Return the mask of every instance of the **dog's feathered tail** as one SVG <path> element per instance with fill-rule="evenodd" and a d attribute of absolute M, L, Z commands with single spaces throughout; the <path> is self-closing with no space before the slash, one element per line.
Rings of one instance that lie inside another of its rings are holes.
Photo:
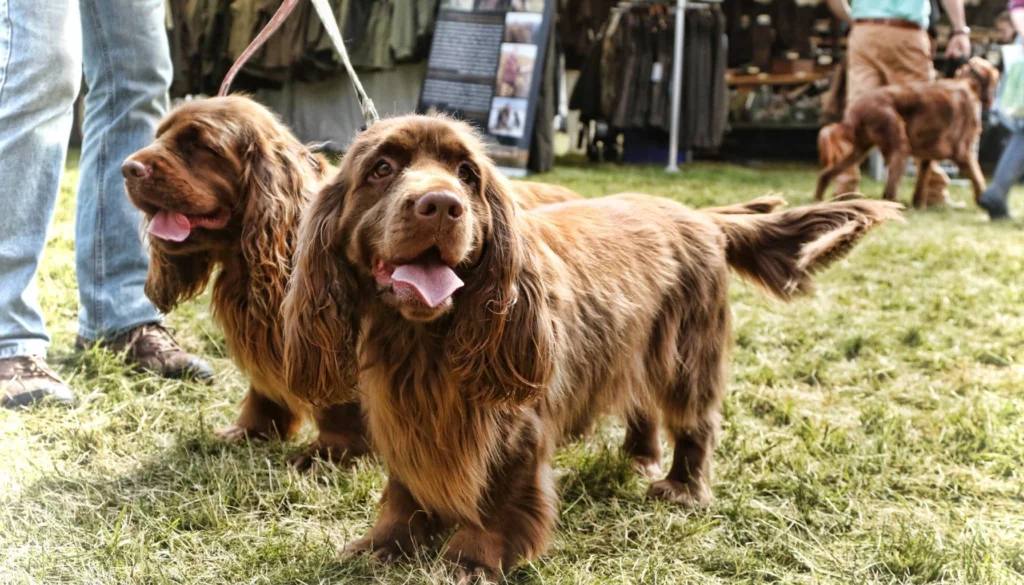
<path fill-rule="evenodd" d="M 786 200 L 777 195 L 767 195 L 742 203 L 726 206 L 706 208 L 701 208 L 700 211 L 707 213 L 711 213 L 723 215 L 738 215 L 761 214 L 770 213 L 787 205 Z"/>
<path fill-rule="evenodd" d="M 887 221 L 902 221 L 901 205 L 886 201 L 848 200 L 813 205 L 760 215 L 716 214 L 712 216 L 724 232 L 727 240 L 727 260 L 731 267 L 745 277 L 782 299 L 787 300 L 810 291 L 814 274 L 849 253 L 862 237 L 873 228 Z"/>

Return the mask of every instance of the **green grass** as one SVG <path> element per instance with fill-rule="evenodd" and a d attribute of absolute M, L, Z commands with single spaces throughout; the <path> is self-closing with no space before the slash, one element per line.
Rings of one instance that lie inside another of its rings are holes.
<path fill-rule="evenodd" d="M 721 444 L 715 454 L 714 504 L 708 510 L 692 511 L 644 499 L 645 483 L 632 475 L 618 450 L 623 430 L 609 422 L 595 436 L 562 449 L 556 462 L 563 505 L 550 553 L 509 576 L 512 583 L 909 583 L 1022 584 L 1024 577 L 1024 233 L 1018 225 L 992 225 L 974 210 L 909 213 L 905 225 L 889 225 L 871 235 L 849 258 L 822 276 L 817 294 L 788 306 L 738 282 L 733 287 L 736 345 Z M 82 356 L 71 353 L 77 308 L 72 237 L 74 168 L 70 168 L 40 278 L 43 305 L 54 337 L 52 356 L 81 398 L 79 407 L 0 413 L 0 583 L 199 584 L 431 583 L 446 575 L 433 553 L 393 567 L 336 559 L 335 548 L 369 528 L 385 477 L 378 461 L 364 461 L 351 471 L 321 465 L 303 476 L 282 465 L 299 444 L 220 444 L 211 429 L 231 421 L 246 385 L 224 354 L 222 336 L 211 323 L 207 297 L 190 304 L 169 319 L 187 348 L 209 355 L 220 373 L 212 388 L 130 375 L 114 360 L 97 352 Z M 781 166 L 758 170 L 702 163 L 671 177 L 654 168 L 565 167 L 539 178 L 594 195 L 627 190 L 650 192 L 698 205 L 732 203 L 777 190 L 794 204 L 806 203 L 815 175 L 811 167 Z M 864 189 L 875 197 L 882 186 L 868 182 Z"/>

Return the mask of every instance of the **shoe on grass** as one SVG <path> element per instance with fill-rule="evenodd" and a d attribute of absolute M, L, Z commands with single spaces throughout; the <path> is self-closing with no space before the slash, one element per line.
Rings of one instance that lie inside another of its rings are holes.
<path fill-rule="evenodd" d="M 39 403 L 46 402 L 69 406 L 75 403 L 74 394 L 64 381 L 48 366 L 42 357 L 34 356 L 18 356 L 9 358 L 0 359 L 0 394 L 3 408 L 24 407 Z"/>
<path fill-rule="evenodd" d="M 987 197 L 988 193 L 984 193 L 978 200 L 978 205 L 988 213 L 992 221 L 1010 220 L 1011 218 L 1005 199 L 994 197 Z"/>
<path fill-rule="evenodd" d="M 76 349 L 80 351 L 95 346 L 123 356 L 124 363 L 165 378 L 174 379 L 188 379 L 210 383 L 215 373 L 210 365 L 200 357 L 187 353 L 174 339 L 169 331 L 160 324 L 146 324 L 129 330 L 113 338 L 94 341 L 79 336 L 76 341 Z"/>

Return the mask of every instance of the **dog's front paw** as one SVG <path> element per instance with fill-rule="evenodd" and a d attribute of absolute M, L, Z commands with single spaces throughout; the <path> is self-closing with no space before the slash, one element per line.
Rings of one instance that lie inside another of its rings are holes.
<path fill-rule="evenodd" d="M 691 483 L 685 483 L 669 479 L 664 479 L 652 484 L 647 492 L 649 497 L 677 503 L 690 507 L 707 507 L 711 501 L 711 491 L 706 481 L 698 480 Z"/>
<path fill-rule="evenodd" d="M 330 461 L 342 467 L 347 467 L 353 464 L 356 458 L 364 453 L 352 448 L 348 442 L 326 438 L 322 435 L 301 452 L 288 459 L 288 464 L 299 471 L 304 472 L 309 470 L 317 460 Z"/>
<path fill-rule="evenodd" d="M 500 572 L 496 569 L 483 566 L 472 563 L 466 563 L 462 562 L 455 570 L 455 580 L 458 585 L 481 585 L 498 583 L 501 578 Z"/>
<path fill-rule="evenodd" d="M 258 428 L 251 428 L 236 424 L 231 425 L 215 430 L 214 433 L 215 437 L 223 441 L 231 443 L 238 443 L 247 440 L 255 440 L 262 441 L 279 438 L 275 431 Z"/>
<path fill-rule="evenodd" d="M 504 543 L 504 539 L 496 533 L 463 528 L 454 534 L 445 546 L 443 553 L 443 558 L 454 565 L 455 581 L 461 585 L 492 583 L 500 581 L 502 574 L 500 567 Z"/>
<path fill-rule="evenodd" d="M 659 462 L 656 458 L 644 456 L 633 456 L 630 462 L 632 468 L 640 475 L 650 479 L 663 476 L 663 471 Z"/>
<path fill-rule="evenodd" d="M 339 550 L 339 556 L 344 559 L 367 556 L 384 563 L 394 563 L 406 555 L 401 544 L 397 539 L 375 539 L 369 535 L 350 542 Z"/>
<path fill-rule="evenodd" d="M 221 428 L 214 431 L 215 437 L 223 441 L 231 443 L 236 443 L 241 442 L 249 436 L 249 432 L 244 428 L 237 425 L 233 424 L 226 427 Z"/>

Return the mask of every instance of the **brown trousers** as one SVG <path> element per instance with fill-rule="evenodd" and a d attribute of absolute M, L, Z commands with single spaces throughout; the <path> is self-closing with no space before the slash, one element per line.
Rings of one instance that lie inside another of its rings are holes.
<path fill-rule="evenodd" d="M 901 28 L 886 25 L 865 23 L 855 25 L 850 33 L 847 56 L 847 106 L 871 91 L 887 85 L 935 80 L 931 43 L 926 31 Z M 940 205 L 946 203 L 949 178 L 936 162 L 932 162 L 932 168 L 926 188 L 925 202 L 929 205 Z M 838 177 L 836 193 L 857 192 L 860 178 L 860 169 L 855 166 Z"/>

